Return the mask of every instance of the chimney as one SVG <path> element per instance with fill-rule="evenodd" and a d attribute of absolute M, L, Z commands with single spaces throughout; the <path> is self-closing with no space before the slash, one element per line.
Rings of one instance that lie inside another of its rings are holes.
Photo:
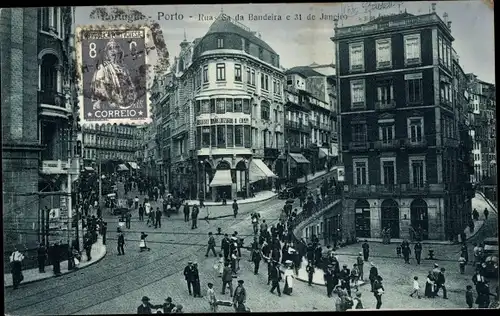
<path fill-rule="evenodd" d="M 445 24 L 449 23 L 448 22 L 448 14 L 445 12 L 443 15 L 443 19 Z"/>
<path fill-rule="evenodd" d="M 432 3 L 431 5 L 432 11 L 432 13 L 435 13 L 436 9 L 436 3 Z"/>
<path fill-rule="evenodd" d="M 335 17 L 334 20 L 334 29 L 338 28 L 338 23 L 339 21 L 338 17 Z"/>
<path fill-rule="evenodd" d="M 451 30 L 452 21 L 448 21 L 447 24 L 448 28 Z"/>

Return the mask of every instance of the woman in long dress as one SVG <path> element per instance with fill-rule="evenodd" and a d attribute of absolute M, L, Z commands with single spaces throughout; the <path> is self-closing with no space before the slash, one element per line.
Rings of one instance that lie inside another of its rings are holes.
<path fill-rule="evenodd" d="M 286 266 L 286 268 L 284 272 L 284 279 L 285 285 L 283 291 L 284 294 L 291 295 L 291 294 L 293 290 L 293 284 L 294 274 L 293 270 L 291 266 L 292 265 L 292 261 L 289 260 L 285 262 Z"/>
<path fill-rule="evenodd" d="M 435 296 L 434 292 L 435 280 L 434 276 L 432 272 L 433 271 L 429 271 L 426 281 L 424 296 L 428 298 L 434 298 Z"/>

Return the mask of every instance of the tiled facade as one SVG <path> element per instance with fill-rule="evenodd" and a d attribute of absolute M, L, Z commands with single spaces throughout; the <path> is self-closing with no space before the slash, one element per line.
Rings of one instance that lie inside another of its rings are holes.
<path fill-rule="evenodd" d="M 463 162 L 463 144 L 459 130 L 453 87 L 452 41 L 450 25 L 434 13 L 417 16 L 405 13 L 397 15 L 380 17 L 362 25 L 335 28 L 335 35 L 332 39 L 336 45 L 337 67 L 340 84 L 341 133 L 342 137 L 341 149 L 345 168 L 345 202 L 343 218 L 345 238 L 381 237 L 381 229 L 390 228 L 393 238 L 410 238 L 413 231 L 423 230 L 423 239 L 448 239 L 456 237 L 466 224 L 466 215 L 470 211 L 469 187 L 467 182 L 457 182 L 460 172 L 469 161 Z"/>

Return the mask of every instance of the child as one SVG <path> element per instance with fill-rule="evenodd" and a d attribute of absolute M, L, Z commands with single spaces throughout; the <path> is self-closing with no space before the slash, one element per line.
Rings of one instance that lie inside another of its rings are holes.
<path fill-rule="evenodd" d="M 306 270 L 308 274 L 308 285 L 311 286 L 312 286 L 314 271 L 315 273 L 314 266 L 309 263 L 307 264 Z"/>
<path fill-rule="evenodd" d="M 469 308 L 473 308 L 474 299 L 473 297 L 473 293 L 472 291 L 473 287 L 471 285 L 467 285 L 466 288 L 466 302 Z"/>
<path fill-rule="evenodd" d="M 217 300 L 215 294 L 215 292 L 213 288 L 213 284 L 212 283 L 208 283 L 207 295 L 209 304 L 210 306 L 210 310 L 215 313 L 217 312 L 217 303 L 216 305 Z"/>
<path fill-rule="evenodd" d="M 459 262 L 460 273 L 463 274 L 464 274 L 466 265 L 466 260 L 464 256 L 462 255 L 464 254 L 460 255 Z"/>
<path fill-rule="evenodd" d="M 219 277 L 222 277 L 224 266 L 224 261 L 223 254 L 221 253 L 219 253 L 219 257 L 216 264 L 217 266 L 217 270 L 219 274 Z"/>
<path fill-rule="evenodd" d="M 412 297 L 416 294 L 419 299 L 421 298 L 419 291 L 420 289 L 419 285 L 418 278 L 417 276 L 414 277 L 413 286 L 413 292 L 409 295 Z"/>
<path fill-rule="evenodd" d="M 399 244 L 396 248 L 397 257 L 399 258 L 401 257 L 402 249 L 400 245 Z"/>

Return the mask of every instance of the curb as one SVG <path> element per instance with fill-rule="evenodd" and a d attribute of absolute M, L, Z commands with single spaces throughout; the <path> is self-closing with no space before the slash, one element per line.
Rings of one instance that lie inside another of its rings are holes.
<path fill-rule="evenodd" d="M 240 205 L 256 203 L 264 202 L 277 197 L 277 195 L 276 193 L 272 193 L 274 194 L 270 196 L 263 199 L 259 200 L 252 201 L 244 200 L 237 201 L 238 205 Z M 205 203 L 205 207 L 214 206 L 224 206 L 220 203 L 222 202 L 220 202 L 216 204 L 209 204 Z M 189 206 L 191 206 L 195 204 L 198 205 L 199 202 L 194 202 L 193 204 L 189 204 Z M 232 204 L 226 204 L 228 205 L 223 205 L 225 206 L 229 206 Z"/>
<path fill-rule="evenodd" d="M 65 273 L 62 273 L 60 276 L 71 274 L 71 273 L 79 271 L 88 267 L 100 261 L 106 256 L 107 252 L 107 247 L 105 247 L 104 250 L 104 254 L 99 258 L 85 266 L 77 269 L 70 270 Z M 38 282 L 46 280 L 51 278 L 55 278 L 56 276 L 54 275 L 52 275 L 47 277 L 35 280 L 34 280 L 23 282 L 20 283 L 20 286 L 27 284 L 35 283 Z M 12 285 L 4 285 L 4 288 L 11 288 L 14 286 Z"/>

